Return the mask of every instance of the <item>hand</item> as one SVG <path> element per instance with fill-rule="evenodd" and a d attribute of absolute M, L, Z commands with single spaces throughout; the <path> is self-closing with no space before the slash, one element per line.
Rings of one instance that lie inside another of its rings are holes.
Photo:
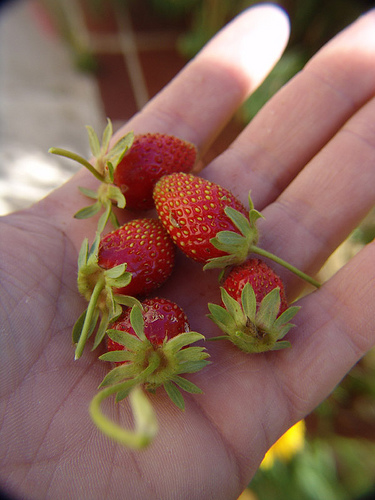
<path fill-rule="evenodd" d="M 374 343 L 374 244 L 370 244 L 318 290 L 298 301 L 302 308 L 295 319 L 296 326 L 288 336 L 293 348 L 259 355 L 246 355 L 224 341 L 208 345 L 212 364 L 191 378 L 205 394 L 185 397 L 186 412 L 177 410 L 162 391 L 151 398 L 160 424 L 160 432 L 150 448 L 137 452 L 121 447 L 102 435 L 90 421 L 87 407 L 107 369 L 94 351 L 74 362 L 74 349 L 70 341 L 72 325 L 86 306 L 76 291 L 77 252 L 84 236 L 93 237 L 95 223 L 78 221 L 71 216 L 85 203 L 76 186 L 95 184 L 86 172 L 79 172 L 72 180 L 33 207 L 3 218 L 1 229 L 1 484 L 9 491 L 27 498 L 86 498 L 235 499 L 250 480 L 268 447 L 289 427 L 312 411 L 333 389 L 356 362 Z M 375 11 L 370 12 L 330 42 L 259 113 L 228 150 L 203 169 L 202 175 L 230 189 L 245 202 L 250 189 L 257 209 L 266 216 L 261 225 L 261 245 L 310 274 L 317 271 L 340 242 L 351 232 L 374 204 L 375 166 L 375 64 Z M 202 156 L 238 106 L 253 91 L 279 57 L 287 41 L 288 23 L 278 9 L 266 5 L 248 10 L 224 30 L 170 84 L 120 131 L 157 131 L 171 133 L 196 143 Z M 192 327 L 208 337 L 219 333 L 207 317 L 207 303 L 218 298 L 216 273 L 203 273 L 201 266 L 181 257 L 172 279 L 160 291 L 160 295 L 174 299 L 187 311 Z M 296 297 L 301 284 L 286 271 L 278 268 L 290 297 Z M 124 425 L 131 426 L 127 402 L 119 404 L 113 412 L 121 413 Z"/>

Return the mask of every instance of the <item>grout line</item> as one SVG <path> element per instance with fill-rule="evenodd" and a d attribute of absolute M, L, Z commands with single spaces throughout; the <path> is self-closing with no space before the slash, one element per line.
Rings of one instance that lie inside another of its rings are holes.
<path fill-rule="evenodd" d="M 148 33 L 137 33 L 136 38 L 133 36 L 131 41 L 128 34 L 124 32 L 122 34 L 123 39 L 122 39 L 121 43 L 119 34 L 92 34 L 91 47 L 94 52 L 99 53 L 107 52 L 116 53 L 125 52 L 134 50 L 134 43 L 138 49 L 145 51 L 156 51 L 162 49 L 169 49 L 174 47 L 178 33 L 172 32 L 161 32 Z"/>
<path fill-rule="evenodd" d="M 146 83 L 141 65 L 138 54 L 137 45 L 136 43 L 128 9 L 124 3 L 121 9 L 117 7 L 117 19 L 119 27 L 119 37 L 121 50 L 127 67 L 136 103 L 139 110 L 148 102 L 149 96 Z"/>
<path fill-rule="evenodd" d="M 162 49 L 166 49 L 175 48 L 179 32 L 171 31 L 153 31 L 152 33 L 148 32 L 142 33 L 137 33 L 136 37 L 136 41 L 138 49 L 146 50 L 150 51 Z"/>

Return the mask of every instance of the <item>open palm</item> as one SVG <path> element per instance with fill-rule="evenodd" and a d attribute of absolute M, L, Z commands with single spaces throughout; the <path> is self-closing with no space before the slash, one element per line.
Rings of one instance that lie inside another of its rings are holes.
<path fill-rule="evenodd" d="M 293 348 L 259 355 L 246 355 L 225 341 L 208 345 L 212 363 L 191 378 L 205 393 L 185 396 L 186 412 L 177 410 L 162 390 L 150 396 L 161 428 L 156 439 L 147 450 L 131 451 L 109 440 L 98 431 L 88 416 L 88 405 L 108 367 L 89 350 L 76 362 L 70 339 L 72 326 L 86 304 L 76 291 L 77 255 L 83 237 L 94 235 L 94 223 L 77 221 L 71 215 L 85 203 L 76 186 L 97 182 L 81 171 L 71 181 L 29 209 L 1 219 L 1 408 L 1 486 L 24 498 L 235 499 L 250 480 L 268 447 L 288 428 L 315 408 L 374 343 L 374 244 L 370 244 L 318 290 L 298 301 L 302 308 L 295 319 L 296 327 L 288 334 Z M 202 171 L 203 176 L 232 190 L 245 203 L 250 189 L 256 206 L 266 218 L 260 223 L 261 245 L 310 274 L 315 273 L 330 255 L 373 206 L 375 178 L 375 66 L 375 11 L 363 17 L 333 40 L 300 73 L 270 101 L 230 147 Z M 288 35 L 288 22 L 278 9 L 263 5 L 246 11 L 222 32 L 168 86 L 120 131 L 154 131 L 172 133 L 197 145 L 202 156 L 239 105 L 261 81 L 283 51 Z M 159 294 L 180 303 L 190 318 L 191 327 L 209 337 L 219 333 L 207 317 L 207 302 L 218 300 L 217 272 L 207 270 L 179 254 L 174 274 Z M 301 290 L 301 281 L 278 267 L 290 298 L 295 298 Z M 118 413 L 123 425 L 131 427 L 131 415 L 126 402 L 106 408 L 110 416 Z"/>

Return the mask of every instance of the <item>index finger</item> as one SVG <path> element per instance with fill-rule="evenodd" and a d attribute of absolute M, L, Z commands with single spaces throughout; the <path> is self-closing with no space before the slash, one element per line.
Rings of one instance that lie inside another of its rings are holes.
<path fill-rule="evenodd" d="M 269 5 L 260 5 L 249 9 L 237 17 L 215 36 L 189 64 L 156 96 L 132 119 L 115 134 L 114 141 L 132 129 L 135 133 L 154 132 L 169 133 L 194 143 L 197 147 L 200 154 L 204 153 L 240 105 L 263 80 L 281 55 L 287 43 L 289 32 L 289 23 L 286 15 L 281 8 Z M 78 248 L 81 241 L 81 223 L 73 219 L 72 215 L 82 207 L 82 197 L 77 194 L 77 187 L 83 185 L 94 190 L 98 181 L 82 168 L 71 181 L 44 200 L 33 210 L 48 212 L 55 225 L 62 227 Z M 86 231 L 95 230 L 95 221 L 87 220 Z M 67 222 L 67 212 L 70 216 Z"/>
<path fill-rule="evenodd" d="M 136 116 L 119 131 L 120 135 L 131 126 L 136 132 L 156 132 L 170 133 L 194 143 L 200 151 L 204 152 L 246 98 L 258 87 L 281 56 L 288 40 L 289 32 L 289 22 L 285 13 L 281 8 L 269 5 L 260 5 L 249 9 L 237 17 L 215 36 L 191 62 Z"/>

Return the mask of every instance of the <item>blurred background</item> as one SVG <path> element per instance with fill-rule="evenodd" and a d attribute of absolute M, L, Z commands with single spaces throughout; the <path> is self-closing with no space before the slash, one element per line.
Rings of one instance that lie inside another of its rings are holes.
<path fill-rule="evenodd" d="M 238 0 L 4 0 L 0 4 L 0 215 L 25 207 L 41 198 L 70 177 L 78 168 L 71 161 L 49 156 L 48 149 L 52 146 L 64 147 L 85 156 L 90 155 L 85 125 L 90 124 L 100 134 L 109 116 L 116 128 L 125 122 L 174 77 L 177 73 L 218 30 L 243 9 L 257 2 Z M 375 351 L 371 351 L 354 368 L 320 407 L 286 434 L 271 450 L 242 498 L 264 500 L 345 500 L 375 498 Z M 222 133 L 205 160 L 211 159 L 224 150 L 270 97 L 286 82 L 303 67 L 306 62 L 325 42 L 375 4 L 365 0 L 287 0 L 278 2 L 290 15 L 292 29 L 291 38 L 285 54 L 265 82 L 241 108 Z M 321 279 L 329 277 L 375 236 L 375 216 L 372 212 L 335 253 L 321 272 Z"/>

